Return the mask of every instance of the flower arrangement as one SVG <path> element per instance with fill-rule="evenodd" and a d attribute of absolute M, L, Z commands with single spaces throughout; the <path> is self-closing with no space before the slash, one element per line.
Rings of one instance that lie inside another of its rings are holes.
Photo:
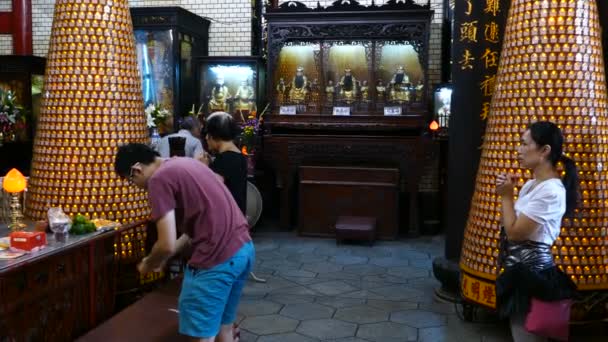
<path fill-rule="evenodd" d="M 14 140 L 16 136 L 24 134 L 26 129 L 26 118 L 24 109 L 16 103 L 16 95 L 11 91 L 5 91 L 0 88 L 0 141 L 5 140 Z"/>
<path fill-rule="evenodd" d="M 258 119 L 255 114 L 250 114 L 247 119 L 241 126 L 242 130 L 241 137 L 242 144 L 244 148 L 243 150 L 244 154 L 252 153 L 254 151 L 257 144 L 257 138 L 260 133 L 260 125 L 262 118 Z"/>
<path fill-rule="evenodd" d="M 153 104 L 149 104 L 145 111 L 147 118 L 147 124 L 148 128 L 153 128 L 158 127 L 166 121 L 171 114 L 168 110 L 164 109 L 159 106 Z"/>

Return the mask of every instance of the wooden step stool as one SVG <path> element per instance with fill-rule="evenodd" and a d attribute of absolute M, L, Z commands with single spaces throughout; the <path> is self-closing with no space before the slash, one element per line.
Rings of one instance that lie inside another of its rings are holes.
<path fill-rule="evenodd" d="M 335 225 L 336 244 L 338 244 L 345 240 L 363 240 L 368 241 L 369 245 L 372 246 L 375 240 L 376 234 L 376 218 L 372 217 L 354 216 L 339 216 Z"/>

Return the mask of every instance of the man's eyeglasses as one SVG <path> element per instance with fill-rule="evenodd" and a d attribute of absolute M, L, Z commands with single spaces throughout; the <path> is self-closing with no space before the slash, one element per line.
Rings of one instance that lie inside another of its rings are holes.
<path fill-rule="evenodd" d="M 133 175 L 134 169 L 134 167 L 140 163 L 135 163 L 135 164 L 131 166 L 130 171 L 128 178 L 128 180 L 130 184 L 134 184 L 133 180 L 134 174 Z"/>

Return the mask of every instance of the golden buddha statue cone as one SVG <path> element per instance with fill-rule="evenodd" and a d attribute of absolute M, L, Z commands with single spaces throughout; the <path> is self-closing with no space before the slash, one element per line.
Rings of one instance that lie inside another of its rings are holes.
<path fill-rule="evenodd" d="M 91 218 L 101 218 L 125 223 L 146 219 L 149 213 L 148 202 L 145 193 L 131 186 L 116 176 L 113 164 L 117 145 L 134 141 L 146 143 L 148 139 L 140 82 L 137 67 L 135 44 L 128 4 L 127 0 L 58 0 L 55 4 L 54 17 L 45 75 L 44 93 L 34 145 L 34 153 L 26 207 L 26 213 L 35 220 L 46 219 L 48 207 L 60 207 L 68 214 L 73 216 L 79 213 Z"/>
<path fill-rule="evenodd" d="M 564 152 L 575 161 L 579 170 L 582 200 L 572 219 L 564 219 L 560 237 L 556 240 L 553 250 L 556 264 L 571 277 L 580 290 L 608 289 L 608 249 L 606 209 L 608 194 L 606 183 L 608 176 L 608 117 L 606 85 L 602 55 L 600 29 L 597 8 L 594 1 L 536 1 L 514 0 L 510 9 L 496 85 L 492 101 L 476 183 L 464 239 L 460 264 L 463 274 L 460 287 L 466 299 L 491 307 L 496 307 L 494 282 L 499 272 L 497 261 L 499 250 L 500 202 L 495 192 L 495 178 L 499 173 L 507 172 L 517 176 L 516 192 L 531 176 L 530 172 L 519 168 L 516 149 L 521 135 L 529 123 L 541 120 L 549 120 L 559 125 L 565 136 Z"/>

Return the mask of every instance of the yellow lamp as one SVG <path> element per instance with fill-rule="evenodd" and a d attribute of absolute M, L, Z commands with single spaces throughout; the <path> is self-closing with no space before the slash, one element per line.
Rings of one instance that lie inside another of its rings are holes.
<path fill-rule="evenodd" d="M 19 193 L 23 192 L 26 188 L 27 184 L 26 178 L 18 170 L 13 168 L 5 175 L 2 185 L 5 191 L 11 194 L 11 206 L 10 204 L 11 213 L 10 211 L 11 222 L 8 227 L 13 231 L 17 231 L 25 229 L 26 225 L 22 221 L 23 216 L 21 212 L 21 207 L 19 199 Z"/>

